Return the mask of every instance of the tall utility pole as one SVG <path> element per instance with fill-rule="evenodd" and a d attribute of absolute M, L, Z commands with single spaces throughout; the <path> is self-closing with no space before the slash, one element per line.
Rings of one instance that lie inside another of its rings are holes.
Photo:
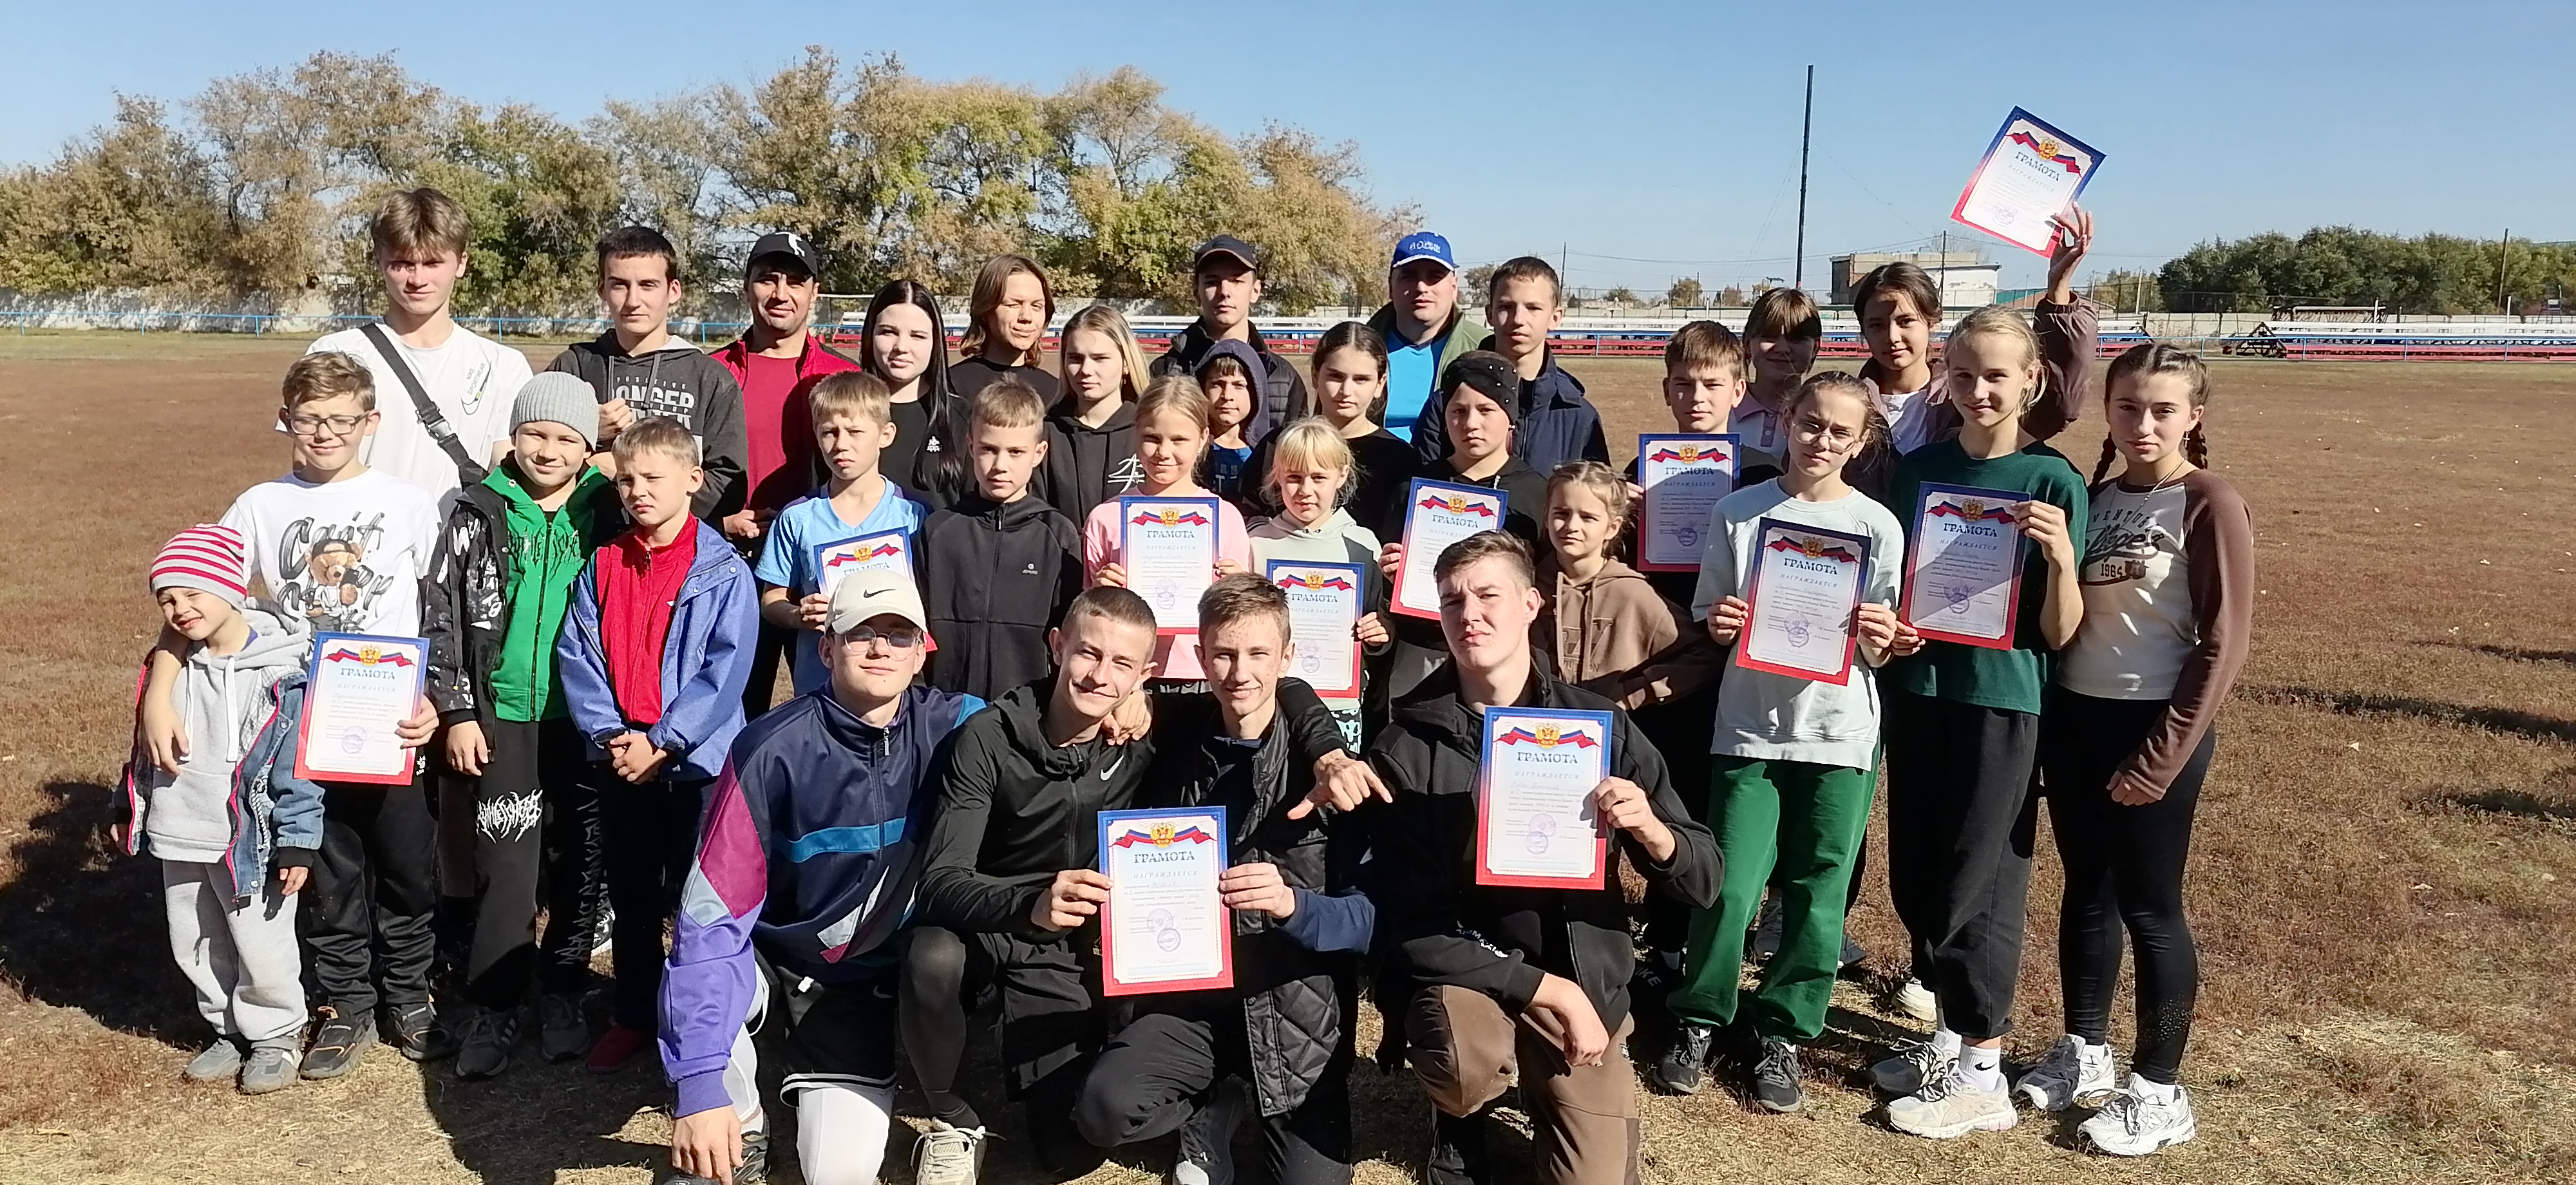
<path fill-rule="evenodd" d="M 1803 289 L 1804 235 L 1805 230 L 1808 186 L 1808 163 L 1812 131 L 1813 67 L 1811 63 L 1806 70 L 1805 106 L 1802 124 L 1802 135 L 1798 222 L 1796 234 L 1795 258 L 1793 262 L 1793 287 Z"/>
<path fill-rule="evenodd" d="M 2510 309 L 2506 303 L 2506 289 L 2510 244 L 2510 230 L 2508 226 L 2505 231 L 2500 247 L 2499 258 L 2499 270 L 2497 284 L 2497 301 L 2500 314 L 2510 315 Z"/>

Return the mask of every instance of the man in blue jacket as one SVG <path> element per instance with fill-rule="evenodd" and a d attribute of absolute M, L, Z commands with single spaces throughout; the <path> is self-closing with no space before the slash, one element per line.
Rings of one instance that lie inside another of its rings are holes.
<path fill-rule="evenodd" d="M 682 1180 L 756 1181 L 766 1168 L 767 1140 L 752 1032 L 784 1068 L 781 1095 L 797 1109 L 798 1160 L 813 1185 L 875 1181 L 894 1110 L 897 947 L 892 943 L 911 902 L 936 782 L 928 776 L 951 731 L 985 704 L 975 697 L 914 685 L 926 657 L 927 616 L 911 579 L 901 572 L 864 569 L 837 585 L 818 645 L 830 682 L 760 717 L 741 732 L 713 789 L 678 917 L 661 999 L 660 1051 L 676 1092 L 672 1161 Z"/>

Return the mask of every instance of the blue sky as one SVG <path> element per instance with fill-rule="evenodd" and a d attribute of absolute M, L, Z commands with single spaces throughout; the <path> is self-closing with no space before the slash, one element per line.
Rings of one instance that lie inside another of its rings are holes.
<path fill-rule="evenodd" d="M 484 104 L 523 100 L 578 119 L 610 97 L 643 98 L 717 81 L 750 82 L 818 42 L 849 59 L 890 50 L 925 77 L 980 76 L 1050 89 L 1072 75 L 1135 64 L 1169 86 L 1168 102 L 1230 132 L 1277 120 L 1360 145 L 1377 199 L 1416 204 L 1470 261 L 1566 253 L 1574 285 L 1660 288 L 1677 274 L 1723 283 L 1791 274 L 1802 68 L 1818 66 L 1806 279 L 1821 288 L 1827 254 L 1921 243 L 1942 232 L 1965 177 L 2008 109 L 2018 104 L 2097 146 L 2107 157 L 2086 198 L 2102 224 L 2094 267 L 2151 266 L 2203 239 L 2344 223 L 2393 232 L 2576 239 L 2576 128 L 2565 115 L 2576 44 L 2576 4 L 2172 2 L 2122 5 L 1758 4 L 1146 4 L 621 4 L 612 8 L 473 1 L 360 6 L 280 0 L 248 8 L 140 0 L 112 9 L 113 33 L 59 5 L 0 0 L 8 67 L 0 72 L 0 162 L 37 162 L 112 113 L 115 92 L 179 99 L 226 73 L 291 63 L 316 50 L 394 51 L 413 74 Z M 2003 246 L 2007 285 L 2038 283 L 2037 257 Z"/>

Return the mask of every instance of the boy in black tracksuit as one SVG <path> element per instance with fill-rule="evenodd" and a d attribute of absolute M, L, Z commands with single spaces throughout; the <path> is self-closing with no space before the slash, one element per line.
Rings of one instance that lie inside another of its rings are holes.
<path fill-rule="evenodd" d="M 1030 491 L 1032 475 L 1056 454 L 1040 436 L 1041 407 L 1034 392 L 1022 385 L 996 383 L 977 393 L 967 414 L 973 492 L 927 519 L 918 537 L 917 563 L 932 635 L 940 647 L 929 655 L 927 681 L 939 689 L 995 700 L 1009 690 L 1046 677 L 1051 667 L 1046 635 L 1079 590 L 1082 574 L 1080 533 L 1076 523 Z"/>
<path fill-rule="evenodd" d="M 742 508 L 747 496 L 748 441 L 739 382 L 716 358 L 668 333 L 668 319 L 682 288 L 676 248 L 659 233 L 643 227 L 626 227 L 601 238 L 598 248 L 599 284 L 611 327 L 598 338 L 569 346 L 545 369 L 576 375 L 591 386 L 604 408 L 622 402 L 627 419 L 602 412 L 601 449 L 628 423 L 655 416 L 676 419 L 698 443 L 704 483 L 692 499 L 692 513 L 713 525 Z M 660 260 L 659 276 L 646 262 Z"/>
<path fill-rule="evenodd" d="M 954 1090 L 971 1006 L 999 993 L 1002 1053 L 1010 1096 L 1022 1099 L 1040 1155 L 1060 1171 L 1087 1171 L 1099 1162 L 1071 1126 L 1072 1101 L 1099 1041 L 1096 938 L 1088 919 L 1105 895 L 1097 866 L 1096 813 L 1130 807 L 1147 777 L 1158 738 L 1201 738 L 1215 731 L 1213 712 L 1201 696 L 1158 699 L 1151 735 L 1113 746 L 1105 736 L 1110 715 L 1145 684 L 1155 640 L 1152 609 L 1129 590 L 1102 586 L 1077 596 L 1051 641 L 1058 672 L 1054 679 L 1009 691 L 958 730 L 940 778 L 939 798 L 923 853 L 919 905 L 902 976 L 903 1039 L 938 1129 L 967 1137 L 969 1155 L 985 1136 L 982 1120 Z M 1287 680 L 1280 691 L 1301 761 L 1313 761 L 1318 775 L 1356 776 L 1329 709 L 1303 683 Z"/>
<path fill-rule="evenodd" d="M 1218 728 L 1198 742 L 1159 746 L 1139 805 L 1226 808 L 1230 866 L 1219 886 L 1232 917 L 1233 988 L 1140 995 L 1091 1068 L 1075 1111 L 1077 1126 L 1092 1144 L 1111 1148 L 1182 1132 L 1179 1156 L 1209 1180 L 1233 1180 L 1228 1148 L 1236 1116 L 1222 1085 L 1229 1076 L 1243 1079 L 1264 1129 L 1270 1179 L 1286 1185 L 1346 1185 L 1351 1176 L 1348 1083 L 1355 960 L 1369 948 L 1377 910 L 1359 886 L 1367 851 L 1362 819 L 1299 807 L 1311 789 L 1311 774 L 1292 758 L 1294 724 L 1276 711 L 1277 678 L 1289 655 L 1289 605 L 1281 590 L 1260 577 L 1240 574 L 1222 579 L 1201 599 L 1200 628 Z"/>

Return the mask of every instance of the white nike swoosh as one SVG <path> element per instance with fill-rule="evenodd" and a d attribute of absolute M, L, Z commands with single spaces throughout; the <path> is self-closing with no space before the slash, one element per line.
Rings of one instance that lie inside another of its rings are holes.
<path fill-rule="evenodd" d="M 1123 763 L 1124 757 L 1123 753 L 1114 758 L 1110 766 L 1102 770 L 1098 776 L 1100 780 L 1108 780 L 1118 769 Z"/>

